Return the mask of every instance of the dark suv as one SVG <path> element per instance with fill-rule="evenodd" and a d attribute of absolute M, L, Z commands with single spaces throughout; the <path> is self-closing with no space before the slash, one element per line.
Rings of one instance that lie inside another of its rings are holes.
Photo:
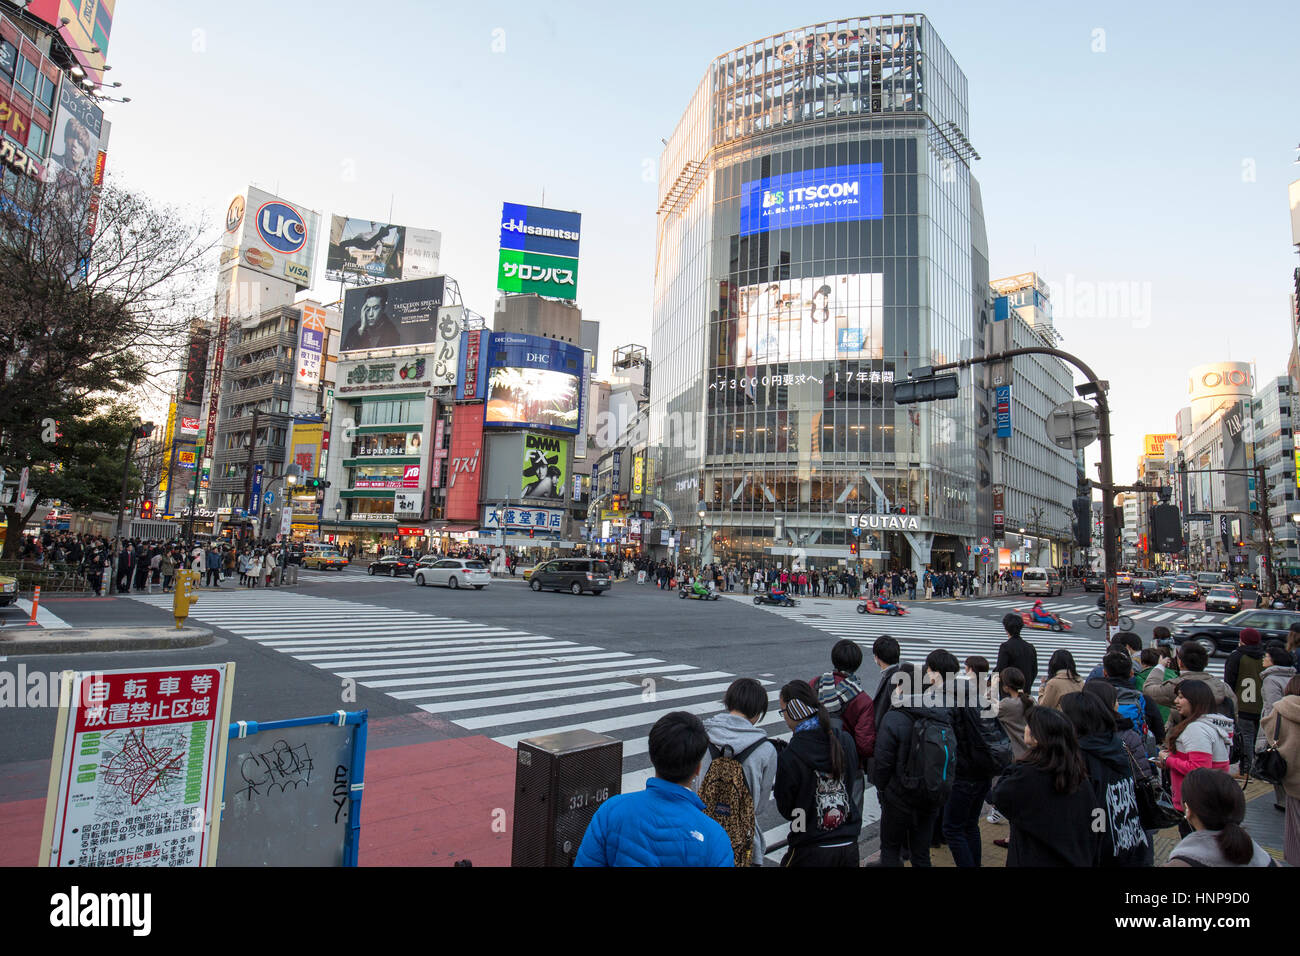
<path fill-rule="evenodd" d="M 611 586 L 610 570 L 605 561 L 588 558 L 563 558 L 549 561 L 533 570 L 528 581 L 533 591 L 550 590 L 566 590 L 576 595 L 588 590 L 598 596 Z"/>

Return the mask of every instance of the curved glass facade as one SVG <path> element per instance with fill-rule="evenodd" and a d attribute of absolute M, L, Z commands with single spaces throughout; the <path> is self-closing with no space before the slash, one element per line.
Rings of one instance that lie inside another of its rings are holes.
<path fill-rule="evenodd" d="M 909 15 L 827 23 L 749 44 L 716 60 L 664 153 L 653 340 L 652 443 L 660 447 L 660 496 L 671 506 L 685 542 L 715 558 L 802 559 L 817 566 L 849 554 L 850 541 L 887 564 L 947 566 L 965 558 L 964 547 L 976 533 L 974 389 L 964 388 L 960 399 L 926 405 L 895 406 L 891 386 L 911 369 L 971 355 L 974 334 L 969 148 L 964 133 L 966 80 L 923 17 Z M 695 512 L 704 503 L 703 535 Z"/>

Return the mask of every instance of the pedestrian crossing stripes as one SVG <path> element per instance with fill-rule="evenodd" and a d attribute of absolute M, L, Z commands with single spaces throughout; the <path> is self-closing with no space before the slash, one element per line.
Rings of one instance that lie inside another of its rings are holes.
<path fill-rule="evenodd" d="M 883 633 L 899 640 L 903 658 L 920 664 L 932 649 L 945 648 L 962 661 L 971 656 L 982 656 L 995 666 L 999 648 L 1008 636 L 999 621 L 951 613 L 927 606 L 909 605 L 905 617 L 857 614 L 855 605 L 847 602 L 803 601 L 796 609 L 764 605 L 764 610 L 810 626 L 838 639 L 851 639 L 862 645 L 865 657 L 869 658 L 872 642 Z M 1046 679 L 1046 668 L 1053 652 L 1061 648 L 1070 652 L 1080 673 L 1085 674 L 1101 663 L 1107 644 L 1103 631 L 1055 631 L 1026 629 L 1021 634 L 1038 651 L 1039 673 L 1037 687 Z"/>
<path fill-rule="evenodd" d="M 282 590 L 248 591 L 236 588 L 229 591 L 208 591 L 191 611 L 190 619 L 224 630 L 344 679 L 348 679 L 513 748 L 523 739 L 580 728 L 622 739 L 624 760 L 623 793 L 641 790 L 650 775 L 647 734 L 654 721 L 672 711 L 687 711 L 703 717 L 717 713 L 725 690 L 738 675 L 665 660 L 656 656 L 614 651 L 594 644 L 422 612 Z M 769 799 L 759 810 L 759 823 L 770 846 L 789 830 Z M 759 726 L 781 740 L 790 736 L 775 704 L 779 693 L 772 680 L 763 680 L 773 704 Z M 171 595 L 132 595 L 137 602 L 170 611 Z"/>
<path fill-rule="evenodd" d="M 1175 610 L 1165 610 L 1159 606 L 1149 609 L 1133 610 L 1121 605 L 1120 614 L 1133 620 L 1144 620 L 1154 624 L 1168 622 L 1174 624 L 1200 624 L 1217 622 L 1223 619 L 1221 615 L 1201 614 Z M 1017 600 L 979 599 L 961 601 L 961 607 L 978 607 L 994 609 L 1019 610 L 1032 607 L 1033 599 L 1023 597 Z M 1047 610 L 1064 615 L 1073 614 L 1081 616 L 1096 610 L 1095 600 L 1084 604 L 1058 601 L 1044 601 L 1042 606 Z"/>

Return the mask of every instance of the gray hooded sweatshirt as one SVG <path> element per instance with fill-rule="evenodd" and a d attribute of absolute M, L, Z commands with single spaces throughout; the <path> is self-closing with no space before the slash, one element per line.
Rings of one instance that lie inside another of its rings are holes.
<path fill-rule="evenodd" d="M 761 865 L 765 849 L 761 827 L 756 819 L 771 798 L 777 763 L 776 746 L 763 745 L 756 748 L 742 764 L 743 773 L 754 803 L 756 821 L 752 862 Z M 710 742 L 720 748 L 729 745 L 736 755 L 759 741 L 767 738 L 766 733 L 743 716 L 723 712 L 703 721 Z M 695 782 L 696 792 L 703 781 L 712 761 L 712 752 L 706 749 L 699 774 Z"/>
<path fill-rule="evenodd" d="M 1230 867 L 1239 865 L 1228 862 L 1219 848 L 1217 839 L 1219 835 L 1218 831 L 1203 830 L 1193 832 L 1183 839 L 1170 853 L 1170 863 L 1181 860 L 1187 861 L 1192 865 L 1198 865 L 1216 867 Z M 1257 843 L 1252 840 L 1254 852 L 1252 859 L 1247 863 L 1242 865 L 1249 867 L 1268 867 L 1272 862 L 1270 855 Z"/>
<path fill-rule="evenodd" d="M 1233 719 L 1219 714 L 1211 713 L 1200 716 L 1182 731 L 1175 742 L 1175 749 L 1181 753 L 1202 752 L 1210 754 L 1212 763 L 1226 763 L 1230 759 L 1231 741 L 1235 728 Z"/>

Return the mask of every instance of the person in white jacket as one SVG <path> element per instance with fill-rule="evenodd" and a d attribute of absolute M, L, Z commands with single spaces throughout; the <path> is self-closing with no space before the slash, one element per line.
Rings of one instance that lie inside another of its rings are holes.
<path fill-rule="evenodd" d="M 768 697 L 761 684 L 750 678 L 740 678 L 733 682 L 724 695 L 723 704 L 728 712 L 714 715 L 703 722 L 710 741 L 694 784 L 697 790 L 704 781 L 712 761 L 726 747 L 730 747 L 733 756 L 739 756 L 749 749 L 742 762 L 742 771 L 754 804 L 755 824 L 751 865 L 761 866 L 765 849 L 762 828 L 758 824 L 758 818 L 770 799 L 775 778 L 778 754 L 775 744 L 770 742 L 765 732 L 756 726 L 767 715 Z"/>

